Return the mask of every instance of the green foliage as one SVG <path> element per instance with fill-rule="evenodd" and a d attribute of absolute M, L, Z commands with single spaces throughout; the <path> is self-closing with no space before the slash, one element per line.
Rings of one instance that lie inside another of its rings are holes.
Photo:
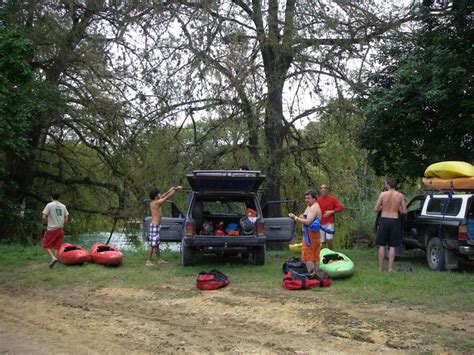
<path fill-rule="evenodd" d="M 420 177 L 428 165 L 434 162 L 446 160 L 457 160 L 472 161 L 474 154 L 474 95 L 473 91 L 474 51 L 474 30 L 468 23 L 473 11 L 473 4 L 458 2 L 464 6 L 454 7 L 449 16 L 441 18 L 427 14 L 422 28 L 409 35 L 399 36 L 396 41 L 382 47 L 379 58 L 384 68 L 372 78 L 373 87 L 369 91 L 364 104 L 367 121 L 360 133 L 360 145 L 369 150 L 369 162 L 378 174 L 388 174 L 398 177 Z"/>
<path fill-rule="evenodd" d="M 0 35 L 0 118 L 0 149 L 12 151 L 16 154 L 20 155 L 29 153 L 31 147 L 28 141 L 28 134 L 34 109 L 34 105 L 31 96 L 34 85 L 34 74 L 30 67 L 29 62 L 32 58 L 34 51 L 34 47 L 32 43 L 26 39 L 18 29 L 11 29 L 1 26 Z"/>
<path fill-rule="evenodd" d="M 16 204 L 7 200 L 0 200 L 0 241 L 19 242 L 30 242 L 39 238 L 42 230 L 42 225 L 37 215 L 36 211 L 29 209 L 23 210 Z"/>
<path fill-rule="evenodd" d="M 303 201 L 302 193 L 311 186 L 319 193 L 319 186 L 324 183 L 330 185 L 330 193 L 337 197 L 345 208 L 343 212 L 336 215 L 336 225 L 335 244 L 339 247 L 347 247 L 356 244 L 369 244 L 373 237 L 373 229 L 375 214 L 371 211 L 383 184 L 381 178 L 377 178 L 372 170 L 367 165 L 366 152 L 357 145 L 356 130 L 363 125 L 363 117 L 352 101 L 340 99 L 332 101 L 327 105 L 324 113 L 318 121 L 313 121 L 301 131 L 305 141 L 310 147 L 317 147 L 317 151 L 311 150 L 303 156 L 303 163 L 299 163 L 292 168 L 290 163 L 286 164 L 287 168 L 283 173 L 284 179 L 283 189 L 288 191 L 284 196 L 292 197 L 299 201 Z M 300 214 L 305 207 L 301 202 L 298 210 Z M 298 237 L 302 232 L 298 231 Z"/>

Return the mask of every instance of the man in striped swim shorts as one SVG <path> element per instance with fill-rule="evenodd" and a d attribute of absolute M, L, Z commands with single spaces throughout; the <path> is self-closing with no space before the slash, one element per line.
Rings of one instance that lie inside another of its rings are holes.
<path fill-rule="evenodd" d="M 152 217 L 148 233 L 148 248 L 146 266 L 149 267 L 153 265 L 151 258 L 153 254 L 153 251 L 155 251 L 157 258 L 157 263 L 166 262 L 160 258 L 160 251 L 159 246 L 160 240 L 160 236 L 159 234 L 161 226 L 162 211 L 161 207 L 164 202 L 168 199 L 177 191 L 182 189 L 181 185 L 175 187 L 171 187 L 167 192 L 162 195 L 158 189 L 151 190 L 149 195 L 151 200 L 150 204 L 151 216 Z"/>

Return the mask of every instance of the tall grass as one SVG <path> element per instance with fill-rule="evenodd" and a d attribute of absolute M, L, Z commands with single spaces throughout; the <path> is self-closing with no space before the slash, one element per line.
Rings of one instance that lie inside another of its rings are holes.
<path fill-rule="evenodd" d="M 289 251 L 269 251 L 265 266 L 255 266 L 238 258 L 219 258 L 215 256 L 203 256 L 196 266 L 184 268 L 180 264 L 180 256 L 179 252 L 163 251 L 161 256 L 170 263 L 147 269 L 145 265 L 145 252 L 124 251 L 124 264 L 114 268 L 91 264 L 80 266 L 68 266 L 58 265 L 53 269 L 48 268 L 48 255 L 39 246 L 11 245 L 2 244 L 0 248 L 0 277 L 2 281 L 0 288 L 51 289 L 59 289 L 67 287 L 84 287 L 94 289 L 105 287 L 120 287 L 150 289 L 160 284 L 173 285 L 180 288 L 195 289 L 195 278 L 200 271 L 216 268 L 227 274 L 235 290 L 245 290 L 253 292 L 279 292 L 282 288 L 282 265 L 285 260 L 294 255 Z M 343 250 L 355 262 L 355 272 L 350 278 L 333 280 L 333 284 L 328 289 L 312 289 L 304 292 L 324 292 L 335 298 L 352 302 L 377 303 L 382 302 L 427 307 L 437 310 L 461 310 L 467 312 L 474 312 L 474 267 L 465 267 L 461 270 L 441 272 L 430 271 L 426 265 L 424 252 L 411 250 L 402 261 L 396 262 L 396 268 L 402 268 L 403 272 L 390 273 L 377 271 L 377 249 L 369 249 Z M 407 272 L 408 267 L 414 271 Z"/>

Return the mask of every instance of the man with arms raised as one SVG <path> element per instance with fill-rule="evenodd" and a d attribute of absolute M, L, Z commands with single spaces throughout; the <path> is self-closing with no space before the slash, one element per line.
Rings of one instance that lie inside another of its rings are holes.
<path fill-rule="evenodd" d="M 177 191 L 182 189 L 181 185 L 175 187 L 171 187 L 167 192 L 162 195 L 158 189 L 151 190 L 149 195 L 151 200 L 150 204 L 151 216 L 152 217 L 149 229 L 148 240 L 149 246 L 147 254 L 147 258 L 146 265 L 148 267 L 152 266 L 151 258 L 154 250 L 155 250 L 157 257 L 157 263 L 164 262 L 164 261 L 160 259 L 160 255 L 159 242 L 160 242 L 159 233 L 161 226 L 162 211 L 161 207 L 164 202 L 168 199 Z"/>
<path fill-rule="evenodd" d="M 303 234 L 301 259 L 306 263 L 308 271 L 309 273 L 319 270 L 320 253 L 321 246 L 320 239 L 320 231 L 315 232 L 307 228 L 317 217 L 320 221 L 321 219 L 322 215 L 320 207 L 316 199 L 316 192 L 311 189 L 305 192 L 304 196 L 307 207 L 304 213 L 298 217 L 292 213 L 289 213 L 289 217 L 293 219 L 296 222 L 300 222 L 304 225 L 303 229 L 307 231 L 308 235 L 308 238 Z"/>
<path fill-rule="evenodd" d="M 385 246 L 389 245 L 388 271 L 393 273 L 393 263 L 395 258 L 396 248 L 401 244 L 401 231 L 400 214 L 407 212 L 406 202 L 403 194 L 395 190 L 396 184 L 396 180 L 393 178 L 387 178 L 385 182 L 385 187 L 386 191 L 382 192 L 379 197 L 374 208 L 374 212 L 381 212 L 381 216 L 378 227 L 377 232 L 376 242 L 379 247 L 378 257 L 379 265 L 379 271 L 383 270 L 384 257 L 385 253 Z"/>

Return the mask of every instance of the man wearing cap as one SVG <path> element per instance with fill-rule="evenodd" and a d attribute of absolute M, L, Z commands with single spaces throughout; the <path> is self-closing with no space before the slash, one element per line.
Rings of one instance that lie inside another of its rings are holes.
<path fill-rule="evenodd" d="M 326 184 L 320 185 L 320 195 L 317 200 L 322 212 L 321 227 L 320 235 L 321 245 L 322 249 L 327 247 L 331 249 L 333 248 L 333 242 L 335 222 L 334 214 L 340 212 L 344 209 L 342 205 L 337 198 L 329 194 L 329 188 Z"/>

